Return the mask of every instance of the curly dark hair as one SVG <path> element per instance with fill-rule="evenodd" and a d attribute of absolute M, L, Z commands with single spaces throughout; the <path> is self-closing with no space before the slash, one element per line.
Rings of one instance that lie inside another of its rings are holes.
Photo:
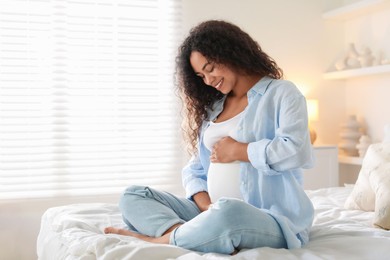
<path fill-rule="evenodd" d="M 201 23 L 190 30 L 189 35 L 183 42 L 179 48 L 176 60 L 176 78 L 177 90 L 183 102 L 183 111 L 185 114 L 183 124 L 183 129 L 189 146 L 189 150 L 192 154 L 196 152 L 196 147 L 201 126 L 203 121 L 208 119 L 208 110 L 211 109 L 215 102 L 223 97 L 222 93 L 204 83 L 202 79 L 196 75 L 190 63 L 190 56 L 193 51 L 200 52 L 209 62 L 213 62 L 217 64 L 222 64 L 234 71 L 247 75 L 253 75 L 268 76 L 272 78 L 279 79 L 283 77 L 283 72 L 277 65 L 275 61 L 263 52 L 259 44 L 237 26 L 226 21 L 214 20 L 210 20 Z"/>

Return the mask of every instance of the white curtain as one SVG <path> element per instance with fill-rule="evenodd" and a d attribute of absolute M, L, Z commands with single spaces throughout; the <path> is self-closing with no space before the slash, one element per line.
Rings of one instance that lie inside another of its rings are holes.
<path fill-rule="evenodd" d="M 178 113 L 178 99 L 174 92 L 174 65 L 180 26 L 181 9 L 179 0 L 15 0 L 9 1 L 1 0 L 0 8 L 0 199 L 25 198 L 119 193 L 129 184 L 141 184 L 172 191 L 180 185 L 181 155 Z"/>

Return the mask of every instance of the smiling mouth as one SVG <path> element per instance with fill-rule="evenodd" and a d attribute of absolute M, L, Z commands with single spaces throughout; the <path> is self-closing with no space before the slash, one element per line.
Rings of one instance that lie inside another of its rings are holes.
<path fill-rule="evenodd" d="M 215 85 L 215 89 L 219 90 L 223 82 L 223 79 L 222 79 Z"/>

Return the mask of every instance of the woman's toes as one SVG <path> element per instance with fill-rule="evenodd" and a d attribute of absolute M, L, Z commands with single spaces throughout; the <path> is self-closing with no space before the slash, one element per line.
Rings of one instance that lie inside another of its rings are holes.
<path fill-rule="evenodd" d="M 104 233 L 106 234 L 110 234 L 111 233 L 116 234 L 118 233 L 118 229 L 117 229 L 113 227 L 107 227 L 104 229 Z"/>

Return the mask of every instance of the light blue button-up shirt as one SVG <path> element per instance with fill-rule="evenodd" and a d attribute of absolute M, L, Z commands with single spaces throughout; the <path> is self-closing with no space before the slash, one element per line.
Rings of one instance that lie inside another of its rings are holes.
<path fill-rule="evenodd" d="M 238 125 L 237 141 L 249 144 L 247 149 L 249 162 L 240 162 L 240 188 L 244 201 L 272 215 L 278 222 L 283 231 L 287 241 L 288 248 L 299 248 L 308 241 L 309 231 L 313 221 L 314 211 L 312 204 L 302 188 L 302 168 L 309 168 L 313 166 L 314 159 L 308 130 L 307 111 L 305 98 L 292 82 L 281 80 L 276 80 L 269 77 L 264 77 L 247 92 L 248 104 Z M 201 191 L 207 191 L 207 174 L 210 163 L 210 151 L 204 146 L 203 139 L 204 130 L 209 126 L 210 121 L 204 121 L 201 129 L 197 155 L 193 156 L 182 172 L 184 187 L 188 198 Z M 215 119 L 222 110 L 225 98 L 214 104 L 213 110 L 208 113 L 211 120 Z"/>

